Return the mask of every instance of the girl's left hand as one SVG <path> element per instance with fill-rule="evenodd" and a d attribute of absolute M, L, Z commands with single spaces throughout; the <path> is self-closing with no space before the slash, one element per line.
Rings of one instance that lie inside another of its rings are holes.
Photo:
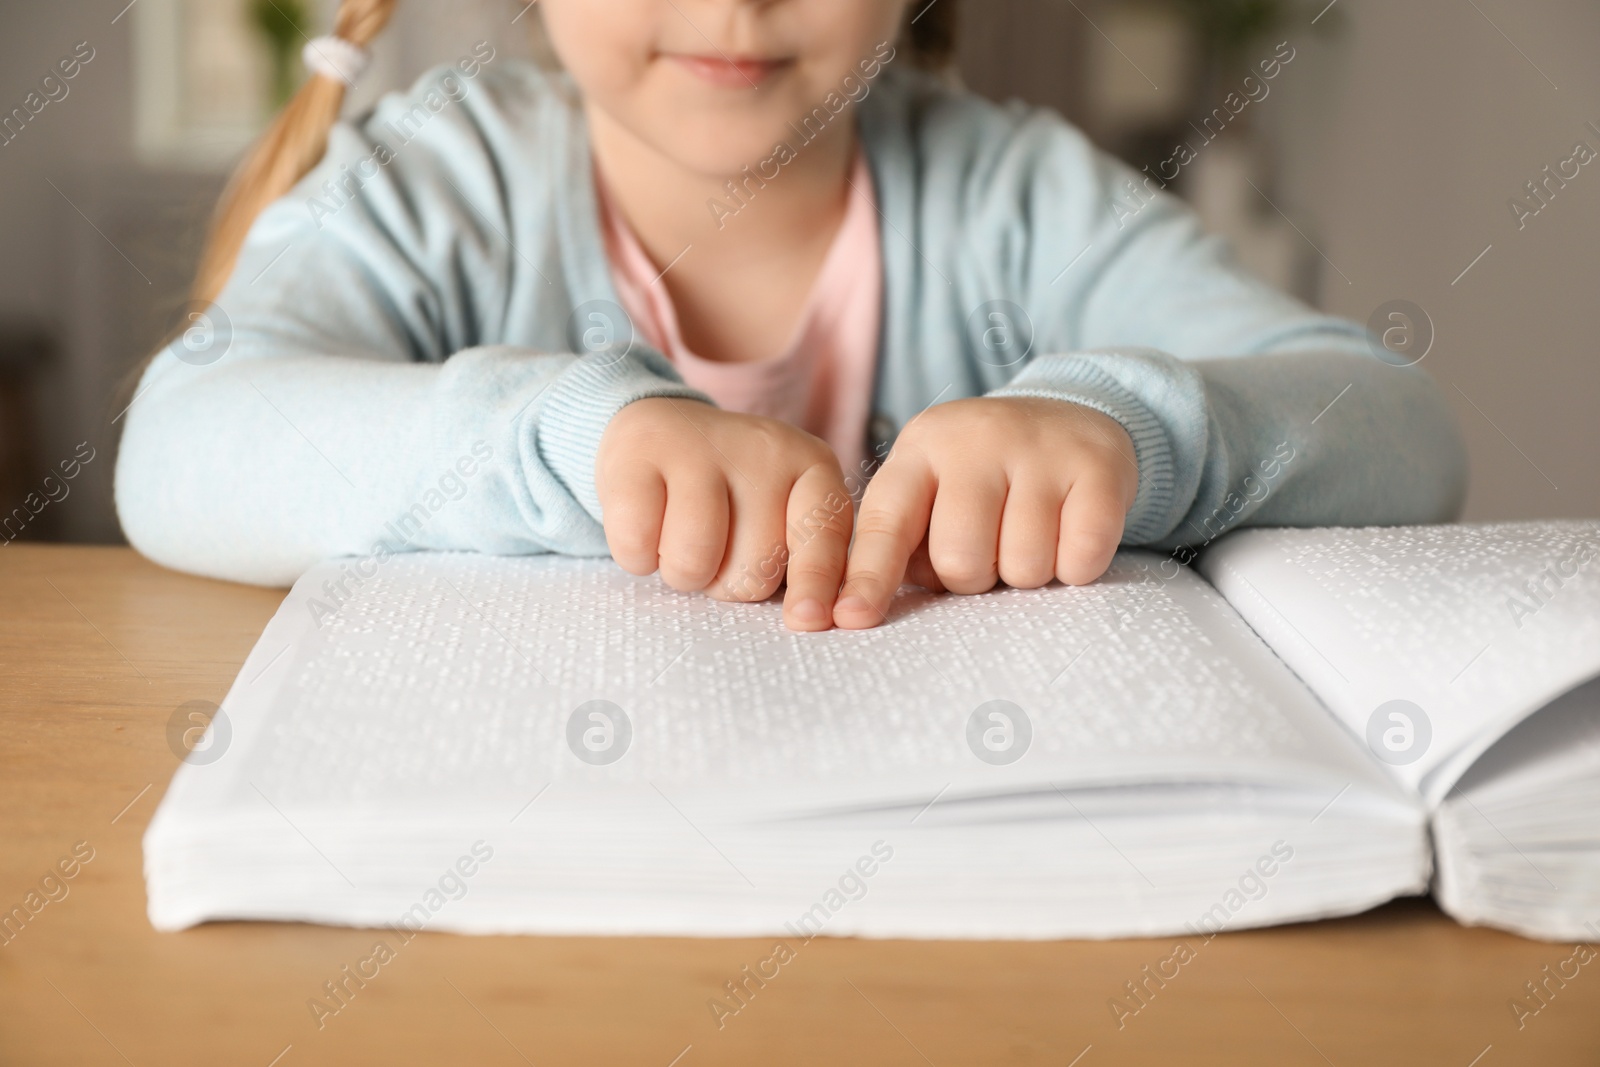
<path fill-rule="evenodd" d="M 954 401 L 930 408 L 908 424 L 868 488 L 858 514 L 846 579 L 833 612 L 836 626 L 864 630 L 885 621 L 889 602 L 902 581 L 968 595 L 989 590 L 1000 580 L 1013 587 L 1036 588 L 1055 578 L 1072 585 L 1088 584 L 1105 572 L 1118 546 L 1139 484 L 1132 440 L 1117 421 L 1093 409 L 1051 398 L 981 398 Z"/>

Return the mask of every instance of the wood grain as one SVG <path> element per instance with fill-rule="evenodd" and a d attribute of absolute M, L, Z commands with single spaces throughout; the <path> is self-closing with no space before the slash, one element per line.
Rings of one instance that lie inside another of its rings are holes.
<path fill-rule="evenodd" d="M 221 923 L 178 934 L 156 934 L 145 921 L 140 836 L 178 762 L 167 743 L 167 721 L 186 700 L 219 700 L 283 594 L 168 573 L 123 548 L 0 547 L 0 910 L 20 903 L 82 841 L 95 856 L 0 948 L 0 1064 L 191 1064 L 635 1064 L 651 1067 L 744 1063 L 999 1064 L 1436 1064 L 1450 1067 L 1600 1063 L 1600 960 L 1585 967 L 1519 1028 L 1508 1003 L 1574 949 L 1456 925 L 1424 901 L 1403 901 L 1355 919 L 1218 936 L 1119 1027 L 1108 1002 L 1172 949 L 1173 941 L 976 943 L 814 940 L 719 1028 L 707 1005 L 742 968 L 771 954 L 768 941 L 418 936 L 319 1028 L 306 1002 L 372 948 L 378 933 L 297 925 Z"/>

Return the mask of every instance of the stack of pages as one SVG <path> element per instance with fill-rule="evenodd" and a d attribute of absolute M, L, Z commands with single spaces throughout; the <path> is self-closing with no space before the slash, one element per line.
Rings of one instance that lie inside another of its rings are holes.
<path fill-rule="evenodd" d="M 955 598 L 902 589 L 886 625 L 868 632 L 788 633 L 777 604 L 723 605 L 624 574 L 609 561 L 424 554 L 322 565 L 301 578 L 257 644 L 203 741 L 176 775 L 144 840 L 150 920 L 164 930 L 216 919 L 270 919 L 491 933 L 1043 938 L 1204 933 L 1357 912 L 1396 896 L 1429 891 L 1456 917 L 1549 938 L 1589 938 L 1600 911 L 1600 525 L 1552 522 L 1490 526 L 1243 531 L 1216 543 L 1194 571 L 1160 555 L 1125 551 L 1097 584 Z"/>

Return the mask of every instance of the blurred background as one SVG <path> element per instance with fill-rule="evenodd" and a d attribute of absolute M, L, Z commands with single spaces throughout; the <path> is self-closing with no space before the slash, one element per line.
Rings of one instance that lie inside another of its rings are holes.
<path fill-rule="evenodd" d="M 959 77 L 980 93 L 1055 106 L 1111 151 L 1166 178 L 1199 209 L 1209 227 L 1230 237 L 1249 268 L 1328 311 L 1409 333 L 1454 405 L 1472 450 L 1469 520 L 1600 515 L 1600 343 L 1593 332 L 1600 251 L 1600 168 L 1583 162 L 1600 152 L 1600 3 L 1578 0 L 960 0 Z M 110 493 L 119 385 L 176 322 L 209 213 L 228 167 L 299 78 L 300 34 L 326 32 L 333 4 L 320 0 L 0 0 L 0 544 L 13 538 L 119 542 Z M 504 57 L 536 50 L 520 0 L 408 0 L 351 109 L 488 39 Z M 75 458 L 78 476 L 47 491 L 44 478 Z"/>

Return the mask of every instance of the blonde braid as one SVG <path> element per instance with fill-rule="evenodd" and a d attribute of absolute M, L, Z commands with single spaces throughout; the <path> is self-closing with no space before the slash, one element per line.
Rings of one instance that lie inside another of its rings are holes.
<path fill-rule="evenodd" d="M 347 88 L 344 80 L 314 74 L 300 89 L 236 169 L 219 201 L 191 293 L 192 299 L 205 304 L 215 300 L 229 280 L 249 230 L 264 208 L 285 194 L 324 157 L 330 132 L 341 112 Z M 392 17 L 397 0 L 342 0 L 335 19 L 334 35 L 364 49 L 380 34 Z"/>

